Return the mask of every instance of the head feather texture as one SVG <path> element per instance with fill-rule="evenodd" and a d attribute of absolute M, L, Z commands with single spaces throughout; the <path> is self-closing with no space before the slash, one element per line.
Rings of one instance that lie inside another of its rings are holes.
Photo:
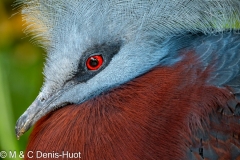
<path fill-rule="evenodd" d="M 26 22 L 26 33 L 32 33 L 37 41 L 48 51 L 62 45 L 61 42 L 64 39 L 68 39 L 72 32 L 77 33 L 81 40 L 90 45 L 96 43 L 102 43 L 108 39 L 118 39 L 128 41 L 135 41 L 139 39 L 143 39 L 147 40 L 149 36 L 154 40 L 154 37 L 163 38 L 188 31 L 189 32 L 195 32 L 199 31 L 205 33 L 209 33 L 221 31 L 227 26 L 235 26 L 239 18 L 234 15 L 239 15 L 240 1 L 238 0 L 152 0 L 73 0 L 17 0 L 16 4 L 23 7 L 22 13 L 24 21 Z M 83 46 L 88 47 L 88 45 Z"/>
<path fill-rule="evenodd" d="M 67 96 L 63 96 L 65 99 L 61 101 L 71 100 L 71 102 L 81 102 L 77 95 L 73 101 L 73 95 L 81 90 L 85 90 L 84 94 L 88 95 L 106 90 L 106 87 L 112 87 L 126 82 L 144 73 L 158 64 L 161 59 L 168 54 L 169 44 L 165 45 L 169 38 L 175 35 L 189 33 L 202 32 L 207 34 L 224 31 L 227 25 L 231 27 L 236 25 L 239 20 L 240 4 L 240 0 L 66 0 L 17 0 L 16 5 L 22 7 L 22 13 L 26 26 L 26 34 L 34 34 L 33 39 L 41 45 L 48 53 L 44 71 L 45 81 L 41 91 L 46 96 L 53 94 L 62 88 L 65 84 L 78 70 L 79 59 L 86 50 L 95 46 L 107 43 L 112 43 L 121 42 L 121 47 L 119 52 L 112 60 L 108 67 L 88 81 L 86 85 L 80 84 Z M 173 64 L 169 60 L 167 64 Z M 173 58 L 174 62 L 177 58 Z"/>

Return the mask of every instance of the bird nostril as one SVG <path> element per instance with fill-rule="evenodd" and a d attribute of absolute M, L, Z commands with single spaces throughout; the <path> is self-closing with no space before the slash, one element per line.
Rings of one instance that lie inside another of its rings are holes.
<path fill-rule="evenodd" d="M 40 100 L 41 102 L 45 101 L 45 98 L 41 98 Z"/>

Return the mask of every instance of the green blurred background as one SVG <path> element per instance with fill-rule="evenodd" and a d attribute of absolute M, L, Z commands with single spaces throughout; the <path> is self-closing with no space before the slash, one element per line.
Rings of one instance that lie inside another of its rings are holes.
<path fill-rule="evenodd" d="M 0 0 L 0 151 L 20 151 L 25 149 L 30 131 L 25 134 L 18 141 L 15 135 L 15 124 L 20 115 L 22 114 L 36 97 L 42 84 L 43 78 L 42 73 L 44 52 L 41 48 L 35 45 L 30 43 L 30 37 L 26 37 L 23 32 L 23 23 L 20 14 L 15 14 L 20 10 L 18 9 L 13 10 L 13 0 Z"/>

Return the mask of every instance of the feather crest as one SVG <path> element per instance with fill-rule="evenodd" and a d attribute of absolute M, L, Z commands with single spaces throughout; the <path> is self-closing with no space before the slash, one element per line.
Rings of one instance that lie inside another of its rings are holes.
<path fill-rule="evenodd" d="M 186 32 L 195 32 L 212 33 L 222 31 L 227 27 L 230 28 L 234 28 L 239 20 L 240 4 L 240 0 L 175 0 L 171 1 L 167 0 L 114 0 L 110 1 L 104 0 L 57 0 L 17 0 L 16 5 L 22 7 L 22 12 L 23 18 L 26 23 L 26 33 L 30 33 L 34 35 L 34 39 L 40 43 L 45 49 L 49 50 L 60 45 L 63 39 L 69 38 L 71 32 L 77 33 L 80 38 L 84 41 L 94 43 L 92 42 L 100 43 L 107 39 L 123 39 L 129 41 L 141 39 L 148 39 L 148 37 L 160 39 L 177 34 L 182 34 Z"/>

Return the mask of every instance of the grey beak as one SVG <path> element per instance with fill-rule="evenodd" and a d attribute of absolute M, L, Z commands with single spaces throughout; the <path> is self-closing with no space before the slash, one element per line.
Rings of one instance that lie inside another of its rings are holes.
<path fill-rule="evenodd" d="M 55 94 L 47 99 L 44 100 L 42 99 L 38 96 L 25 112 L 23 113 L 17 121 L 16 123 L 15 130 L 17 138 L 19 139 L 21 135 L 22 135 L 30 129 L 39 119 L 47 114 L 57 107 L 60 107 L 58 106 L 54 106 L 52 105 L 62 92 L 57 92 L 57 94 Z"/>

